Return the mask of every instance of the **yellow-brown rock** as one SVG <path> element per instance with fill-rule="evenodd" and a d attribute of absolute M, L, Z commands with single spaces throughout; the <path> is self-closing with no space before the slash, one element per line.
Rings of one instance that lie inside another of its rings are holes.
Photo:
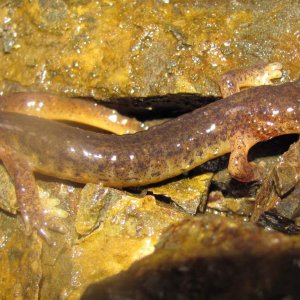
<path fill-rule="evenodd" d="M 113 97 L 140 97 L 182 93 L 196 93 L 204 96 L 219 95 L 218 87 L 215 83 L 221 73 L 227 70 L 250 65 L 262 61 L 280 61 L 286 71 L 284 79 L 299 77 L 300 46 L 299 25 L 299 2 L 295 0 L 284 1 L 274 0 L 259 1 L 259 4 L 246 1 L 169 1 L 157 0 L 135 1 L 62 1 L 23 0 L 25 1 L 3 1 L 0 7 L 0 41 L 2 48 L 0 55 L 0 90 L 3 94 L 13 90 L 28 89 L 48 90 L 69 95 L 92 96 L 98 99 L 107 99 Z"/>

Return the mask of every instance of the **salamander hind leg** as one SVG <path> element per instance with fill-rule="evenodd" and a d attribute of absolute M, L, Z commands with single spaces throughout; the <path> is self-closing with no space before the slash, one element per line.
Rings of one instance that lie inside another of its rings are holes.
<path fill-rule="evenodd" d="M 268 85 L 272 84 L 271 79 L 280 78 L 282 75 L 281 68 L 282 70 L 282 65 L 277 62 L 273 63 L 264 63 L 258 64 L 248 68 L 238 70 L 234 70 L 226 72 L 222 75 L 219 81 L 220 90 L 223 98 L 227 97 L 240 91 L 241 88 L 246 87 L 250 87 L 264 85 Z"/>
<path fill-rule="evenodd" d="M 59 223 L 57 219 L 46 217 L 47 213 L 43 208 L 40 201 L 34 175 L 30 166 L 25 159 L 25 158 L 15 151 L 2 146 L 0 149 L 0 158 L 9 174 L 14 182 L 16 194 L 21 215 L 25 224 L 25 230 L 28 235 L 32 232 L 33 229 L 36 229 L 40 235 L 44 237 L 49 244 L 54 244 L 52 243 L 48 229 L 60 232 L 65 232 L 65 227 Z"/>
<path fill-rule="evenodd" d="M 263 173 L 263 169 L 256 164 L 248 161 L 248 153 L 249 149 L 259 141 L 254 137 L 250 135 L 237 133 L 232 140 L 231 145 L 232 150 L 230 156 L 228 168 L 230 175 L 234 178 L 242 182 L 247 182 L 261 180 Z"/>

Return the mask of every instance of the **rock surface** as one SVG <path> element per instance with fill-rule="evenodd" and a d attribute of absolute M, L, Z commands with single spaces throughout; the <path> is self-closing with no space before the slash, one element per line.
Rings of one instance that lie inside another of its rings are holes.
<path fill-rule="evenodd" d="M 201 218 L 187 219 L 170 227 L 163 235 L 154 253 L 137 262 L 128 270 L 89 287 L 81 299 L 131 300 L 170 299 L 270 299 L 297 299 L 300 292 L 299 280 L 300 270 L 298 263 L 300 246 L 299 239 L 292 239 L 282 234 L 275 232 L 267 232 L 249 223 L 240 223 L 223 217 Z"/>
<path fill-rule="evenodd" d="M 0 41 L 2 48 L 0 55 L 1 66 L 0 73 L 0 92 L 5 93 L 21 89 L 35 89 L 79 96 L 91 96 L 97 99 L 140 97 L 159 96 L 178 93 L 194 93 L 204 96 L 220 96 L 216 82 L 220 74 L 228 70 L 251 65 L 263 61 L 280 61 L 285 69 L 284 80 L 292 80 L 300 75 L 299 61 L 300 35 L 300 5 L 298 0 L 228 1 L 179 1 L 148 0 L 144 1 L 65 1 L 61 0 L 49 1 L 36 0 L 30 1 L 5 1 L 0 7 Z"/>
<path fill-rule="evenodd" d="M 65 218 L 69 231 L 64 235 L 56 234 L 57 246 L 52 249 L 36 235 L 29 237 L 24 235 L 21 218 L 15 216 L 17 208 L 12 182 L 2 167 L 0 171 L 1 187 L 0 208 L 7 212 L 0 214 L 1 235 L 0 246 L 1 262 L 0 289 L 8 298 L 41 299 L 79 299 L 87 285 L 104 280 L 88 290 L 85 297 L 95 292 L 107 299 L 155 299 L 179 296 L 183 299 L 233 298 L 250 299 L 299 298 L 299 236 L 288 236 L 275 232 L 265 231 L 250 223 L 242 223 L 238 214 L 249 217 L 253 204 L 247 197 L 241 202 L 238 197 L 255 196 L 257 186 L 233 185 L 231 179 L 223 174 L 218 182 L 206 182 L 203 196 L 193 196 L 191 214 L 196 211 L 201 197 L 201 211 L 205 209 L 207 190 L 209 186 L 224 193 L 222 201 L 212 203 L 210 209 L 228 213 L 227 218 L 217 218 L 212 215 L 193 219 L 173 205 L 157 201 L 153 196 L 135 195 L 91 185 L 84 187 L 43 177 L 38 182 L 42 201 L 53 198 L 52 209 L 61 201 L 61 208 L 70 214 Z M 117 1 L 53 0 L 18 0 L 0 2 L 0 94 L 21 91 L 45 91 L 72 96 L 92 97 L 131 112 L 139 108 L 152 114 L 155 102 L 160 111 L 164 107 L 169 113 L 179 107 L 185 111 L 220 96 L 217 81 L 223 71 L 249 66 L 262 61 L 280 61 L 284 67 L 283 81 L 293 80 L 300 75 L 300 5 L 298 0 L 225 1 L 221 0 L 173 0 Z M 221 167 L 215 162 L 206 163 L 207 171 L 214 172 Z M 161 234 L 169 225 L 173 225 L 162 237 L 153 254 L 154 247 Z M 185 196 L 181 196 L 185 208 L 191 208 Z M 65 215 L 58 209 L 57 216 Z M 138 258 L 142 260 L 130 267 Z"/>

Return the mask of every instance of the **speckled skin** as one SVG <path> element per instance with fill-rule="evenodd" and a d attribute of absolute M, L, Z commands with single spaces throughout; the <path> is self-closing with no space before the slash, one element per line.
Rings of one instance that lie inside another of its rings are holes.
<path fill-rule="evenodd" d="M 300 133 L 300 83 L 288 83 L 277 86 L 264 86 L 252 88 L 235 94 L 151 129 L 131 135 L 116 136 L 96 133 L 72 127 L 53 121 L 7 112 L 0 112 L 0 157 L 15 183 L 17 196 L 24 221 L 28 228 L 36 228 L 42 236 L 48 238 L 47 229 L 62 230 L 55 222 L 46 221 L 41 209 L 32 171 L 77 182 L 101 182 L 105 185 L 115 187 L 139 186 L 157 182 L 175 176 L 191 169 L 211 159 L 230 152 L 229 171 L 233 177 L 244 182 L 259 179 L 261 170 L 247 160 L 248 150 L 256 143 L 280 135 L 292 133 Z"/>
<path fill-rule="evenodd" d="M 196 167 L 211 159 L 232 151 L 235 155 L 236 163 L 230 166 L 231 173 L 240 180 L 247 181 L 255 179 L 252 173 L 246 174 L 244 165 L 239 165 L 241 161 L 245 159 L 249 148 L 256 143 L 283 134 L 300 132 L 300 87 L 292 82 L 278 86 L 262 86 L 243 91 L 148 130 L 131 135 L 118 136 L 95 133 L 72 127 L 52 121 L 10 113 L 1 112 L 0 133 L 6 142 L 6 146 L 23 155 L 30 164 L 33 171 L 78 182 L 102 182 L 106 185 L 116 187 L 144 185 L 164 180 Z"/>

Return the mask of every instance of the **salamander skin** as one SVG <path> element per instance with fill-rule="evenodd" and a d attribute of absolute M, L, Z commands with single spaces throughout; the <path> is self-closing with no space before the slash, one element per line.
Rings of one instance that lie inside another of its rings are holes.
<path fill-rule="evenodd" d="M 49 241 L 48 229 L 62 231 L 62 227 L 56 221 L 45 217 L 39 198 L 33 172 L 82 183 L 90 182 L 95 183 L 102 182 L 105 186 L 118 187 L 140 186 L 154 183 L 178 175 L 204 163 L 209 160 L 230 152 L 229 171 L 232 176 L 241 181 L 258 180 L 261 176 L 261 169 L 247 161 L 248 150 L 255 144 L 283 134 L 300 133 L 300 81 L 276 86 L 261 86 L 238 92 L 238 87 L 233 88 L 235 94 L 160 125 L 138 133 L 120 136 L 95 133 L 53 121 L 11 112 L 0 112 L 0 158 L 14 182 L 20 209 L 28 233 L 34 228 Z M 261 65 L 253 70 L 244 78 L 245 72 L 231 72 L 229 79 L 223 79 L 232 90 L 233 85 L 230 78 L 238 78 L 241 86 L 260 68 L 272 72 L 271 79 L 279 76 L 280 63 Z M 266 76 L 262 76 L 257 84 L 264 82 Z"/>
<path fill-rule="evenodd" d="M 236 178 L 242 181 L 249 181 L 257 179 L 254 168 L 247 162 L 247 151 L 256 143 L 280 135 L 300 132 L 300 87 L 294 83 L 288 83 L 278 86 L 262 86 L 246 90 L 228 97 L 146 131 L 130 135 L 117 136 L 90 132 L 52 121 L 11 113 L 1 112 L 0 117 L 0 134 L 5 146 L 16 153 L 20 153 L 30 165 L 33 171 L 77 182 L 101 182 L 108 186 L 117 187 L 138 186 L 157 182 L 175 176 L 202 164 L 211 159 L 232 151 L 229 167 L 231 174 Z"/>
<path fill-rule="evenodd" d="M 118 134 L 135 133 L 135 132 L 147 129 L 145 125 L 132 118 L 125 117 L 117 112 L 93 101 L 89 101 L 78 98 L 68 98 L 63 96 L 46 93 L 16 93 L 0 97 L 0 111 L 13 112 L 46 118 L 47 119 L 62 120 L 80 123 L 103 129 Z"/>

